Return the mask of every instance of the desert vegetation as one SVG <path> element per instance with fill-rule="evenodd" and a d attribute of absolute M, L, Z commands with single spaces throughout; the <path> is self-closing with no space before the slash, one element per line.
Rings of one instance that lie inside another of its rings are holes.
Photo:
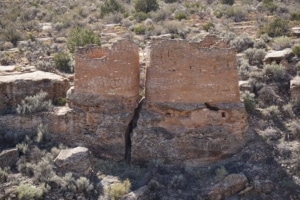
<path fill-rule="evenodd" d="M 243 173 L 248 177 L 248 192 L 232 194 L 242 196 L 246 199 L 300 199 L 299 189 L 300 167 L 299 153 L 300 135 L 300 99 L 291 96 L 290 81 L 300 75 L 300 42 L 299 35 L 295 34 L 291 28 L 300 26 L 300 1 L 261 0 L 263 1 L 235 0 L 180 1 L 176 0 L 136 0 L 132 1 L 106 0 L 101 1 L 89 0 L 84 1 L 14 0 L 16 1 L 0 1 L 0 67 L 15 66 L 13 72 L 18 73 L 26 72 L 33 67 L 38 70 L 59 74 L 68 78 L 74 74 L 74 56 L 77 48 L 87 45 L 104 45 L 118 36 L 131 38 L 144 53 L 150 40 L 156 37 L 166 37 L 172 39 L 184 39 L 195 42 L 202 40 L 208 34 L 214 34 L 223 38 L 226 43 L 237 51 L 237 67 L 240 79 L 247 87 L 241 88 L 241 98 L 248 113 L 249 130 L 246 134 L 247 143 L 242 151 L 234 156 L 211 165 L 198 167 L 186 165 L 175 166 L 167 164 L 162 160 L 152 160 L 144 166 L 132 165 L 130 166 L 122 162 L 107 161 L 92 157 L 93 172 L 87 176 L 80 176 L 70 173 L 63 174 L 55 167 L 54 160 L 60 151 L 69 147 L 57 142 L 47 130 L 46 123 L 26 133 L 12 132 L 5 132 L 0 128 L 0 150 L 17 148 L 19 157 L 17 164 L 0 169 L 0 190 L 10 189 L 8 196 L 0 195 L 1 199 L 120 199 L 126 194 L 146 185 L 147 189 L 142 199 L 206 199 L 209 195 L 208 191 L 212 186 L 221 183 L 229 174 Z M 51 112 L 57 105 L 64 106 L 67 98 L 62 98 L 55 102 L 47 100 L 47 94 L 42 91 L 35 95 L 26 97 L 16 108 L 17 115 L 29 118 L 36 113 Z M 281 51 L 287 49 L 291 52 L 288 56 L 266 62 L 266 55 L 272 51 Z M 268 188 L 268 184 L 257 186 L 259 180 L 262 185 L 266 180 L 271 182 L 272 188 Z M 141 68 L 145 67 L 147 62 L 144 57 L 141 61 Z M 112 176 L 116 178 L 113 182 L 103 181 Z"/>

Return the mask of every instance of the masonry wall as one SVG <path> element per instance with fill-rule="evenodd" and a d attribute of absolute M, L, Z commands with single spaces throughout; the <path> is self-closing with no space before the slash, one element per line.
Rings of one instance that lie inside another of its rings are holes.
<path fill-rule="evenodd" d="M 152 49 L 150 57 L 150 66 L 147 70 L 146 87 L 146 100 L 153 102 L 180 102 L 191 103 L 208 102 L 213 103 L 224 102 L 239 102 L 240 98 L 238 84 L 238 77 L 236 68 L 235 53 L 233 50 L 225 48 L 204 48 L 198 44 L 188 42 L 181 40 L 173 40 L 161 41 L 159 40 L 152 43 Z"/>

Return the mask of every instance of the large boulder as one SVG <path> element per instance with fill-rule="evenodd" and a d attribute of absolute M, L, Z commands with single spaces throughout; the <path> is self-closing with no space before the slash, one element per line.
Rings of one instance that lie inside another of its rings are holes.
<path fill-rule="evenodd" d="M 6 75 L 0 76 L 0 113 L 7 113 L 14 112 L 17 104 L 20 104 L 23 99 L 28 96 L 32 96 L 40 92 L 41 90 L 47 93 L 47 99 L 50 99 L 54 102 L 61 98 L 66 96 L 66 93 L 70 86 L 69 81 L 65 78 L 59 75 L 47 72 L 39 71 L 34 71 L 34 72 L 15 74 L 14 73 Z"/>
<path fill-rule="evenodd" d="M 19 153 L 17 148 L 15 148 L 11 149 L 5 150 L 0 153 L 0 167 L 2 168 L 14 166 L 17 162 L 19 158 Z"/>
<path fill-rule="evenodd" d="M 300 97 L 300 76 L 297 76 L 290 81 L 290 85 L 291 97 L 296 100 L 297 98 L 299 101 Z"/>
<path fill-rule="evenodd" d="M 225 178 L 225 179 L 216 185 L 211 188 L 209 194 L 209 199 L 214 200 L 218 200 L 227 198 L 235 194 L 236 194 L 245 188 L 248 181 L 247 177 L 242 173 L 238 174 L 231 174 L 226 177 Z"/>
<path fill-rule="evenodd" d="M 280 63 L 284 63 L 288 61 L 293 55 L 292 49 L 291 48 L 287 48 L 282 50 L 277 51 L 273 50 L 269 51 L 265 56 L 264 61 L 265 63 L 270 64 L 273 62 Z"/>
<path fill-rule="evenodd" d="M 59 154 L 55 159 L 54 162 L 58 168 L 62 170 L 67 172 L 71 172 L 78 175 L 87 175 L 89 172 L 91 166 L 89 158 L 89 151 L 87 148 L 83 147 L 77 147 L 75 148 L 62 150 Z"/>

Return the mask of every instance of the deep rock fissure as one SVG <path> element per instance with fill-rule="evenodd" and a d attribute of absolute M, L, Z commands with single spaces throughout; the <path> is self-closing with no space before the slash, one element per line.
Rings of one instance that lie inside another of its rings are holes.
<path fill-rule="evenodd" d="M 135 108 L 133 116 L 126 129 L 125 134 L 125 162 L 129 164 L 130 164 L 131 160 L 131 137 L 133 130 L 133 129 L 137 127 L 138 119 L 139 119 L 139 115 L 141 111 L 144 100 L 144 98 L 142 98 L 139 103 L 137 107 L 138 108 Z"/>

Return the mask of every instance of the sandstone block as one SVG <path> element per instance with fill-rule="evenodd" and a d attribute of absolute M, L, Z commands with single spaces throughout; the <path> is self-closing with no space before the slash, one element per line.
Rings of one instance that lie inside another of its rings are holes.
<path fill-rule="evenodd" d="M 16 165 L 17 162 L 19 158 L 19 154 L 18 149 L 14 148 L 13 149 L 5 150 L 0 153 L 0 166 L 1 168 L 10 167 Z"/>
<path fill-rule="evenodd" d="M 62 150 L 56 158 L 55 157 L 54 163 L 61 169 L 67 172 L 72 172 L 76 174 L 83 175 L 87 175 L 91 166 L 89 158 L 89 151 L 87 148 L 83 147 L 77 147 L 75 148 Z"/>
<path fill-rule="evenodd" d="M 298 99 L 299 101 L 300 97 L 300 76 L 297 76 L 291 80 L 290 83 L 291 97 L 296 100 Z"/>
<path fill-rule="evenodd" d="M 39 71 L 34 72 L 18 74 L 13 74 L 0 76 L 0 113 L 5 113 L 14 112 L 17 104 L 20 104 L 23 99 L 27 96 L 31 96 L 36 94 L 42 90 L 48 94 L 47 98 L 52 100 L 54 102 L 60 98 L 66 96 L 66 93 L 70 86 L 68 80 L 61 76 L 51 73 Z"/>

